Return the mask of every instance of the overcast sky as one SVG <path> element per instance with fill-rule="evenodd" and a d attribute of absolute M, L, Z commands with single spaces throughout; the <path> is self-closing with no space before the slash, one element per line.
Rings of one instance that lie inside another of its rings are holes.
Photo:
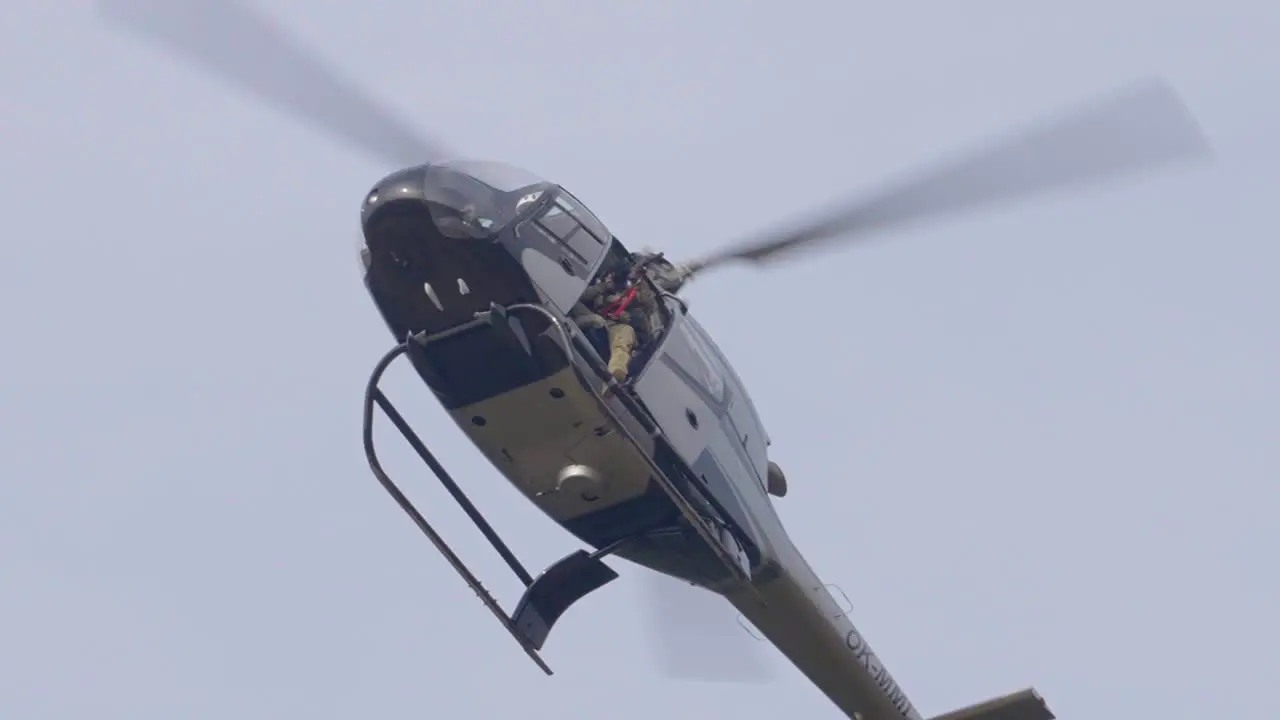
<path fill-rule="evenodd" d="M 760 271 L 734 268 L 697 281 L 687 298 L 752 389 L 791 483 L 779 512 L 818 572 L 852 598 L 855 621 L 925 716 L 1034 684 L 1064 720 L 1280 718 L 1273 682 L 1280 676 L 1280 482 L 1280 205 L 1276 201 L 1280 5 L 1254 0 L 910 3 L 472 0 L 468 2 L 262 0 L 262 5 L 377 94 L 464 153 L 522 164 L 567 185 L 626 242 L 692 256 L 1142 75 L 1162 74 L 1180 89 L 1216 145 L 1216 163 L 906 230 L 882 241 Z M 360 197 L 388 169 L 95 21 L 87 0 L 0 4 L 0 214 L 0 330 L 0 716 L 8 720 L 133 720 L 400 717 L 839 718 L 829 702 L 771 650 L 779 678 L 760 688 L 676 683 L 654 669 L 644 634 L 643 571 L 616 561 L 623 578 L 575 607 L 558 625 L 544 653 L 557 677 L 540 674 L 369 476 L 358 438 L 361 395 L 370 366 L 392 341 L 360 282 L 356 253 Z M 529 565 L 543 566 L 576 546 L 486 464 L 404 368 L 388 389 Z M 509 608 L 519 585 L 394 435 L 386 435 L 391 469 L 407 482 Z"/>

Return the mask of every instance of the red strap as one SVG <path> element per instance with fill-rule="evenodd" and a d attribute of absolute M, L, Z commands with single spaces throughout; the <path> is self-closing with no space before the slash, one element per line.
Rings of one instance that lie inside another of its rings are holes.
<path fill-rule="evenodd" d="M 620 317 L 637 293 L 637 286 L 632 286 L 623 296 L 605 306 L 602 310 L 602 314 L 607 317 L 614 318 Z"/>

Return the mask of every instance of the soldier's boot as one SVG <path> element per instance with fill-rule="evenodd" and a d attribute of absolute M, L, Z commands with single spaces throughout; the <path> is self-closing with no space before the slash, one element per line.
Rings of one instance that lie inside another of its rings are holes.
<path fill-rule="evenodd" d="M 618 323 L 610 326 L 608 331 L 610 343 L 610 358 L 608 366 L 611 374 L 619 384 L 627 379 L 629 365 L 632 358 L 636 343 L 636 332 L 630 325 Z"/>

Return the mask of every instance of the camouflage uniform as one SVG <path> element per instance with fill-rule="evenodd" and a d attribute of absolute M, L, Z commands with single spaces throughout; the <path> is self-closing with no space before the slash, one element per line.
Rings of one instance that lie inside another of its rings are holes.
<path fill-rule="evenodd" d="M 582 328 L 598 327 L 607 329 L 610 348 L 608 370 L 617 382 L 622 382 L 627 378 L 630 363 L 635 353 L 638 334 L 653 335 L 658 298 L 647 283 L 637 283 L 635 295 L 621 312 L 605 314 L 610 305 L 621 301 L 629 291 L 625 278 L 619 278 L 620 269 L 615 269 L 612 274 L 607 273 L 585 290 L 573 313 L 575 322 Z M 659 257 L 649 262 L 643 271 L 660 291 L 675 294 L 695 271 L 696 267 L 673 264 Z M 632 256 L 636 264 L 653 259 L 654 253 L 637 253 Z"/>
<path fill-rule="evenodd" d="M 651 295 L 642 283 L 637 289 L 636 294 L 623 310 L 606 316 L 604 312 L 609 305 L 620 301 L 629 292 L 624 282 L 603 278 L 587 287 L 575 309 L 574 318 L 579 326 L 585 328 L 603 328 L 607 330 L 610 348 L 608 367 L 610 373 L 619 383 L 626 379 L 637 342 L 637 326 L 643 318 L 638 306 L 643 302 L 642 295 Z"/>

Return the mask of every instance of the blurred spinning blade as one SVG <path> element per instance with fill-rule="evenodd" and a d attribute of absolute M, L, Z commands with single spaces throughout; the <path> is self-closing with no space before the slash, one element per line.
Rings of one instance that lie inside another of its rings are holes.
<path fill-rule="evenodd" d="M 644 583 L 651 627 L 648 634 L 659 672 L 670 679 L 695 681 L 755 684 L 769 682 L 774 676 L 774 668 L 768 660 L 768 643 L 754 638 L 737 620 L 737 611 L 725 598 L 699 587 L 650 571 Z"/>
<path fill-rule="evenodd" d="M 704 268 L 735 260 L 764 263 L 835 241 L 861 239 L 876 231 L 994 204 L 1155 170 L 1165 165 L 1210 157 L 1210 146 L 1187 108 L 1172 89 L 1160 80 L 1145 80 L 1112 94 L 1070 114 L 1036 126 L 864 199 L 849 202 L 818 220 L 769 232 L 737 243 L 699 263 Z"/>
<path fill-rule="evenodd" d="M 443 148 L 423 139 L 390 111 L 344 79 L 258 11 L 246 6 L 242 0 L 100 0 L 96 6 L 101 16 L 139 36 L 160 45 L 191 63 L 222 78 L 231 84 L 322 130 L 337 140 L 396 168 L 443 159 Z"/>

